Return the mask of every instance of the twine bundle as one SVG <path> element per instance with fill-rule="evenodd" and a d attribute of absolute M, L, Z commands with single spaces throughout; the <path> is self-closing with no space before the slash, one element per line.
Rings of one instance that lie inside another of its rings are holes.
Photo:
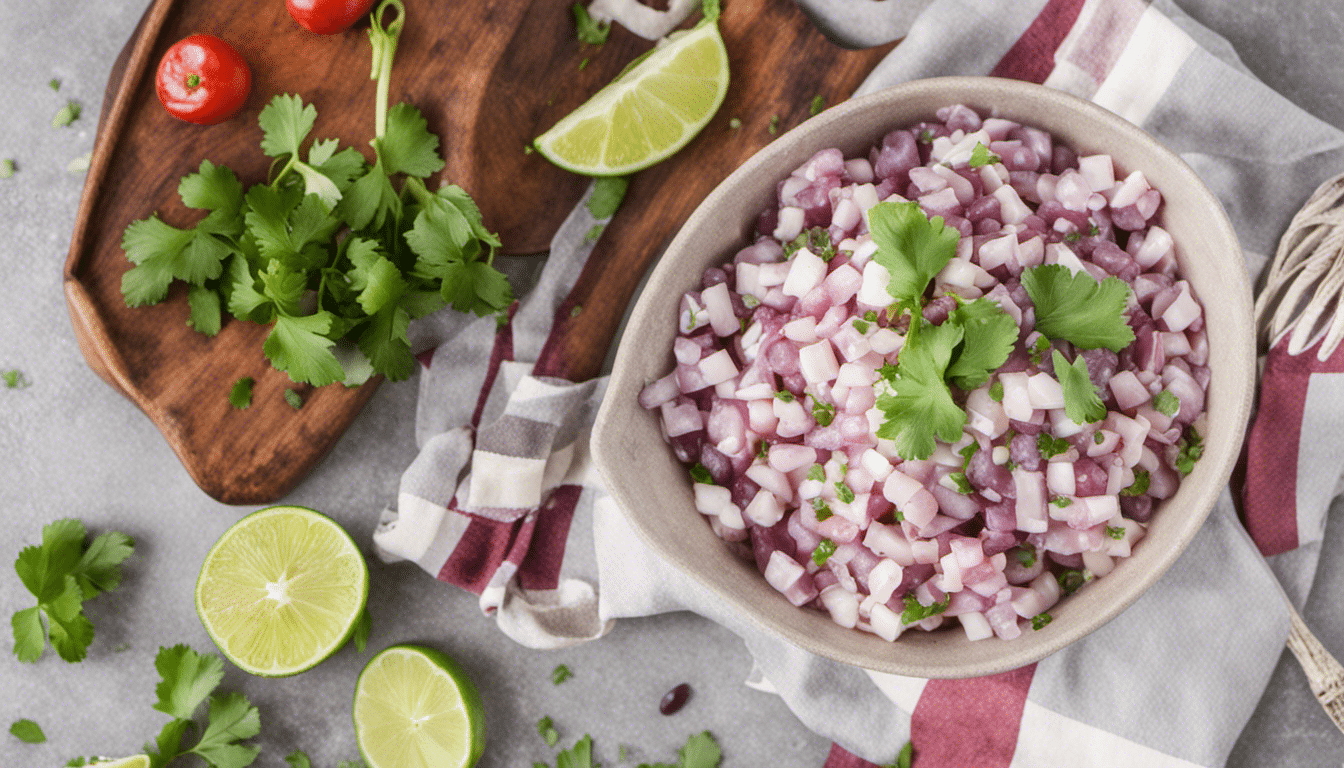
<path fill-rule="evenodd" d="M 1291 221 L 1281 240 L 1267 274 L 1265 286 L 1255 303 L 1255 321 L 1260 340 L 1268 349 L 1289 333 L 1287 351 L 1291 356 L 1301 353 L 1320 341 L 1317 358 L 1322 361 L 1328 359 L 1344 337 L 1344 313 L 1341 309 L 1341 298 L 1344 294 L 1344 173 L 1323 182 Z"/>

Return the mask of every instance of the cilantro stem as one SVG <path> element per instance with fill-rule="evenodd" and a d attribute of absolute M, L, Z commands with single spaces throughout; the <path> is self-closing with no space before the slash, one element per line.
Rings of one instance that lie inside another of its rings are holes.
<path fill-rule="evenodd" d="M 402 0 L 383 0 L 372 16 L 369 32 L 372 49 L 372 66 L 370 78 L 377 80 L 377 89 L 375 123 L 375 138 L 382 138 L 386 132 L 388 99 L 391 71 L 399 35 L 404 24 L 405 8 Z M 397 17 L 384 27 L 383 16 L 389 6 L 396 7 Z"/>

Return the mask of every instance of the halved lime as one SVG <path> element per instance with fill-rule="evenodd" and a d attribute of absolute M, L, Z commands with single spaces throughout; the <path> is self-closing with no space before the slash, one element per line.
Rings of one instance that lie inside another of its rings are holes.
<path fill-rule="evenodd" d="M 96 767 L 97 768 L 150 768 L 151 762 L 149 758 L 144 754 L 118 759 L 94 762 L 90 764 L 90 768 Z"/>
<path fill-rule="evenodd" d="M 195 594 L 197 612 L 208 633 L 225 656 L 243 670 L 262 676 L 285 676 L 307 670 L 335 652 L 350 637 L 366 603 L 369 580 L 368 568 L 355 542 L 339 524 L 312 509 L 278 505 L 252 513 L 229 528 L 207 554 L 198 578 Z"/>
<path fill-rule="evenodd" d="M 576 173 L 594 176 L 623 175 L 645 168 L 670 156 L 686 144 L 710 121 L 725 97 L 729 80 L 728 56 L 716 23 L 708 20 L 693 29 L 673 35 L 570 114 L 535 140 L 535 148 L 552 163 Z"/>
<path fill-rule="evenodd" d="M 458 665 L 440 651 L 413 645 L 397 645 L 382 651 L 369 661 L 357 680 L 353 706 L 353 717 L 357 743 L 369 768 L 471 768 L 484 751 L 484 716 L 480 698 L 475 688 Z"/>

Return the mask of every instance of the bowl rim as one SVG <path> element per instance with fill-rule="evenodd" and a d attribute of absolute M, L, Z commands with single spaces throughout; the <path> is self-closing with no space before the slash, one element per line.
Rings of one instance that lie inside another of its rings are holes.
<path fill-rule="evenodd" d="M 991 674 L 1028 665 L 1054 653 L 1103 626 L 1149 590 L 1178 559 L 1200 529 L 1230 479 L 1250 415 L 1255 369 L 1254 341 L 1248 330 L 1242 342 L 1220 352 L 1231 359 L 1230 373 L 1224 377 L 1229 397 L 1218 406 L 1229 410 L 1228 432 L 1216 446 L 1205 436 L 1205 454 L 1195 471 L 1181 481 L 1183 487 L 1198 478 L 1199 506 L 1183 517 L 1172 538 L 1164 541 L 1160 556 L 1099 610 L 1068 622 L 1054 622 L 1041 633 L 1041 642 L 1007 641 L 992 638 L 979 642 L 1001 644 L 1003 652 L 973 663 L 926 658 L 916 661 L 902 660 L 900 648 L 908 635 L 890 643 L 854 629 L 838 628 L 843 632 L 861 634 L 891 650 L 891 658 L 836 649 L 797 623 L 767 619 L 747 600 L 687 560 L 671 543 L 661 540 L 631 508 L 640 503 L 621 480 L 620 412 L 640 408 L 634 398 L 647 382 L 638 379 L 631 363 L 646 347 L 624 332 L 616 353 L 613 372 L 594 424 L 591 446 L 594 463 L 621 512 L 647 546 L 737 612 L 735 618 L 816 655 L 869 670 L 928 678 L 955 678 Z M 748 178 L 781 159 L 810 147 L 806 155 L 835 144 L 824 140 L 834 126 L 901 99 L 941 99 L 944 105 L 996 98 L 1023 102 L 1027 107 L 1045 105 L 1072 110 L 1090 122 L 1100 124 L 1128 145 L 1157 156 L 1176 181 L 1211 212 L 1208 236 L 1227 250 L 1230 269 L 1221 269 L 1219 299 L 1242 317 L 1251 317 L 1251 285 L 1240 243 L 1218 198 L 1183 159 L 1134 124 L 1093 103 L 1050 87 L 1003 78 L 958 76 L 913 80 L 849 99 L 808 120 L 758 151 L 717 185 L 697 207 L 657 261 L 627 319 L 626 330 L 648 323 L 653 310 L 650 288 L 677 278 L 678 259 L 694 232 L 710 223 L 720 203 Z M 885 130 L 903 127 L 892 123 Z M 871 136 L 869 146 L 881 138 Z M 1214 297 L 1201 296 L 1202 304 Z"/>

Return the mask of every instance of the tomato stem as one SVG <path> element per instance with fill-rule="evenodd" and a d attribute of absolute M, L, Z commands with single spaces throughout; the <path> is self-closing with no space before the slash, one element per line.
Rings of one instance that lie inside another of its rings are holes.
<path fill-rule="evenodd" d="M 372 65 L 370 78 L 377 80 L 377 88 L 375 120 L 375 137 L 380 138 L 385 134 L 391 70 L 399 36 L 405 21 L 405 7 L 402 0 L 383 0 L 372 15 L 369 33 L 372 49 Z M 384 27 L 383 20 L 385 12 L 390 6 L 396 9 L 396 17 Z"/>

